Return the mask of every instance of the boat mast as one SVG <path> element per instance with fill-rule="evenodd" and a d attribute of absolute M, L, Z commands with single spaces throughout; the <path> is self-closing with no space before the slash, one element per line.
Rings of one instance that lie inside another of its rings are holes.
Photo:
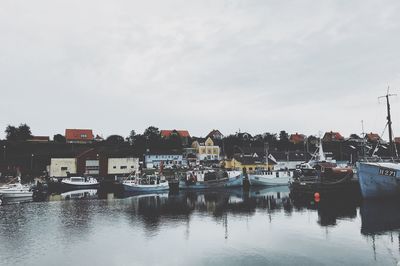
<path fill-rule="evenodd" d="M 390 106 L 389 97 L 393 96 L 397 96 L 397 94 L 389 94 L 389 88 L 388 86 L 387 94 L 384 96 L 380 96 L 379 99 L 382 98 L 386 98 L 387 108 L 387 123 L 389 130 L 389 145 L 390 153 L 393 157 L 395 154 L 394 150 L 395 152 L 392 133 L 392 123 L 391 119 Z"/>

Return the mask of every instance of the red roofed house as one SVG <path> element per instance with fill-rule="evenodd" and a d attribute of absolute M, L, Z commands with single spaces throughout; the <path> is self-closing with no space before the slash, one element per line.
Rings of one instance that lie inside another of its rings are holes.
<path fill-rule="evenodd" d="M 304 143 L 304 142 L 306 138 L 306 136 L 302 134 L 298 134 L 297 131 L 295 134 L 291 134 L 290 139 L 289 137 L 289 141 L 293 143 L 294 144 Z"/>
<path fill-rule="evenodd" d="M 178 134 L 182 140 L 182 144 L 186 146 L 189 142 L 189 138 L 191 137 L 188 131 L 186 130 L 161 130 L 160 133 L 161 137 L 164 138 L 168 138 L 173 134 Z"/>
<path fill-rule="evenodd" d="M 339 141 L 343 141 L 344 139 L 344 138 L 339 132 L 335 132 L 329 131 L 331 132 L 326 132 L 322 140 L 322 141 L 326 142 Z"/>
<path fill-rule="evenodd" d="M 366 134 L 367 141 L 370 142 L 375 143 L 380 141 L 381 139 L 379 135 L 375 133 L 371 133 L 373 132 Z"/>
<path fill-rule="evenodd" d="M 90 129 L 66 129 L 65 134 L 66 142 L 69 143 L 80 143 L 82 144 L 89 143 L 93 142 L 94 138 L 93 131 Z"/>

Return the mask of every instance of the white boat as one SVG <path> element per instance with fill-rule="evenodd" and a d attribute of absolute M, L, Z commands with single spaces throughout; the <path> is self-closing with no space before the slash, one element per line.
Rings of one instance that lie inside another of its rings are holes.
<path fill-rule="evenodd" d="M 284 170 L 282 171 L 265 171 L 267 170 L 252 174 L 248 174 L 250 185 L 255 186 L 276 186 L 289 185 L 289 181 L 293 178 L 293 171 Z"/>
<path fill-rule="evenodd" d="M 147 175 L 149 176 L 137 177 L 137 176 L 123 181 L 122 184 L 125 192 L 148 193 L 157 192 L 168 191 L 169 189 L 169 185 L 168 183 L 163 176 L 155 175 Z"/>
<path fill-rule="evenodd" d="M 82 189 L 96 188 L 99 186 L 99 182 L 95 178 L 91 177 L 72 177 L 68 178 L 65 178 L 61 180 L 62 185 L 66 187 L 68 189 L 77 189 L 75 190 Z"/>
<path fill-rule="evenodd" d="M 13 184 L 5 185 L 7 186 L 2 186 L 0 190 L 0 196 L 1 194 L 3 199 L 16 198 L 32 198 L 33 193 L 30 188 L 30 187 L 26 185 L 22 185 L 20 181 L 20 179 L 18 176 L 18 182 Z"/>

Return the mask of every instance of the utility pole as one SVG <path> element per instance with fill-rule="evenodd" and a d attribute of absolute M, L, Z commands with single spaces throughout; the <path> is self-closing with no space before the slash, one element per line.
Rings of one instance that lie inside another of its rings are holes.
<path fill-rule="evenodd" d="M 387 123 L 389 130 L 389 148 L 391 156 L 394 156 L 395 154 L 394 144 L 393 142 L 392 123 L 391 119 L 390 106 L 389 97 L 393 96 L 397 96 L 397 94 L 389 94 L 389 88 L 388 86 L 387 94 L 383 96 L 381 96 L 377 99 L 384 98 L 386 98 L 387 108 Z"/>

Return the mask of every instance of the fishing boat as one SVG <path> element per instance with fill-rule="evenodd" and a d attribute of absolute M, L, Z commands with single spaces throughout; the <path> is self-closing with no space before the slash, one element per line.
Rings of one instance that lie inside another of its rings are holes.
<path fill-rule="evenodd" d="M 94 189 L 99 187 L 99 183 L 96 178 L 90 177 L 69 177 L 71 178 L 66 178 L 62 179 L 61 184 L 64 189 L 78 190 L 79 189 Z"/>
<path fill-rule="evenodd" d="M 148 193 L 168 191 L 169 189 L 169 185 L 164 176 L 155 174 L 156 175 L 145 175 L 140 177 L 138 176 L 131 176 L 127 179 L 122 182 L 123 188 L 125 192 L 140 193 Z"/>
<path fill-rule="evenodd" d="M 389 130 L 389 147 L 392 157 L 391 161 L 386 161 L 380 160 L 377 162 L 361 161 L 356 164 L 362 196 L 365 198 L 376 198 L 398 196 L 400 195 L 400 164 L 392 159 L 398 156 L 393 140 L 392 134 L 392 123 L 391 118 L 389 97 L 394 95 L 389 93 L 389 89 L 387 94 L 381 97 L 386 98 L 387 108 L 387 126 Z"/>
<path fill-rule="evenodd" d="M 5 186 L 2 186 L 0 190 L 0 196 L 1 194 L 3 199 L 16 198 L 32 198 L 33 193 L 30 188 L 30 187 L 26 185 L 22 185 L 20 177 L 18 177 L 18 182 L 13 184 L 9 184 Z"/>
<path fill-rule="evenodd" d="M 289 185 L 289 181 L 293 178 L 293 171 L 285 170 L 272 171 L 262 170 L 263 171 L 259 171 L 254 174 L 249 174 L 249 181 L 251 186 L 276 186 Z"/>
<path fill-rule="evenodd" d="M 212 169 L 195 169 L 187 172 L 185 178 L 179 182 L 179 189 L 205 189 L 222 188 L 239 187 L 243 186 L 243 177 L 241 171 L 219 171 Z"/>

